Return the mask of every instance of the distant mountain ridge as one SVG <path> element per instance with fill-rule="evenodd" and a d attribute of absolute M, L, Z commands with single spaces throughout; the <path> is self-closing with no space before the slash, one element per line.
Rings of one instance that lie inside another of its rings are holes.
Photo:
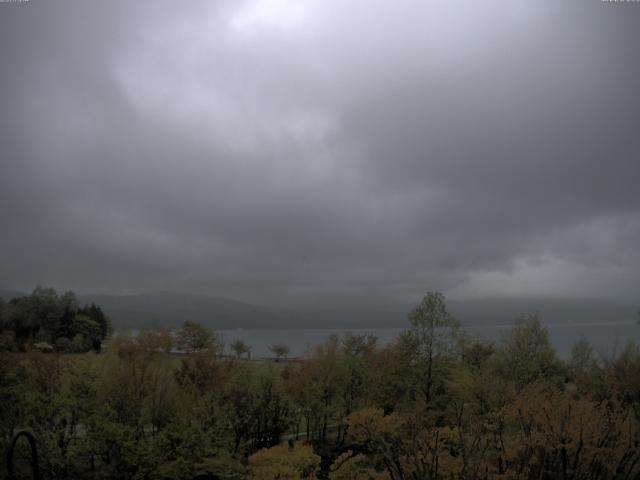
<path fill-rule="evenodd" d="M 258 305 L 230 299 L 205 295 L 168 292 L 154 292 L 134 295 L 77 294 L 80 304 L 98 303 L 110 317 L 116 329 L 133 329 L 177 326 L 187 319 L 201 322 L 215 329 L 243 328 L 248 329 L 308 328 L 346 329 L 351 328 L 400 328 L 408 325 L 407 316 L 413 305 L 409 304 L 394 304 L 366 307 L 284 308 Z M 452 314 L 461 321 L 462 325 L 493 325 L 508 324 L 523 314 L 530 314 L 538 312 L 542 321 L 550 323 L 636 322 L 640 308 L 632 304 L 608 300 L 586 299 L 568 299 L 518 298 L 514 299 L 485 299 L 448 302 Z M 0 290 L 0 298 L 7 300 L 25 293 L 9 290 Z"/>

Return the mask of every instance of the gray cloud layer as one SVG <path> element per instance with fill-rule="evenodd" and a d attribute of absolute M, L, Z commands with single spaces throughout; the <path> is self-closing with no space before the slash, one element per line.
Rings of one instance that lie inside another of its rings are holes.
<path fill-rule="evenodd" d="M 441 289 L 457 297 L 517 295 L 605 296 L 637 299 L 640 282 L 640 55 L 640 5 L 581 1 L 396 2 L 295 0 L 154 2 L 34 1 L 0 4 L 0 225 L 0 285 L 22 289 L 41 283 L 85 291 L 187 290 L 273 303 L 384 302 L 415 298 L 426 289 Z"/>

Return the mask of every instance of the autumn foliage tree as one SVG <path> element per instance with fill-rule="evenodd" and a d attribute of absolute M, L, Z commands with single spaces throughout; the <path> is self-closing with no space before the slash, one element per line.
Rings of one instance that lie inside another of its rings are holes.
<path fill-rule="evenodd" d="M 181 349 L 188 353 L 197 352 L 206 349 L 210 349 L 215 346 L 214 335 L 210 329 L 198 322 L 187 320 L 182 324 L 181 328 L 176 331 L 176 345 Z"/>
<path fill-rule="evenodd" d="M 263 450 L 252 455 L 249 459 L 252 471 L 252 478 L 255 480 L 315 480 L 320 462 L 320 457 L 314 453 L 310 446 L 295 446 L 291 448 L 287 446 L 282 445 Z"/>

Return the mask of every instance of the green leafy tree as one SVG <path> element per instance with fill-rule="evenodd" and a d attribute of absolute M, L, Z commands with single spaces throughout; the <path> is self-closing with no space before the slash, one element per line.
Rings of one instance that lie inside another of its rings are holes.
<path fill-rule="evenodd" d="M 111 332 L 111 324 L 109 319 L 99 306 L 93 303 L 86 306 L 79 310 L 79 314 L 85 315 L 98 324 L 100 329 L 100 333 L 99 337 L 103 339 L 107 337 Z"/>
<path fill-rule="evenodd" d="M 267 368 L 259 368 L 250 364 L 241 364 L 234 372 L 233 376 L 224 391 L 223 406 L 227 411 L 226 416 L 230 422 L 233 433 L 233 449 L 234 453 L 241 451 L 251 452 L 278 444 L 281 436 L 290 427 L 290 403 L 280 377 L 275 369 Z"/>
<path fill-rule="evenodd" d="M 424 396 L 427 403 L 431 402 L 434 380 L 434 365 L 438 358 L 453 354 L 459 332 L 459 323 L 448 311 L 444 295 L 439 292 L 429 292 L 409 315 L 410 329 L 406 331 L 403 342 L 424 378 L 422 385 Z"/>
<path fill-rule="evenodd" d="M 503 339 L 501 348 L 498 352 L 498 358 L 503 376 L 514 383 L 517 387 L 521 388 L 537 381 L 547 381 L 562 384 L 564 380 L 562 365 L 557 357 L 554 349 L 549 340 L 548 332 L 536 314 L 518 319 L 511 330 Z"/>
<path fill-rule="evenodd" d="M 54 289 L 37 286 L 30 295 L 13 298 L 2 309 L 0 316 L 0 331 L 13 330 L 18 347 L 23 350 L 35 342 L 45 342 L 51 345 L 55 345 L 58 338 L 72 339 L 79 334 L 89 343 L 88 349 L 92 347 L 99 351 L 102 342 L 111 331 L 110 320 L 98 306 L 93 304 L 80 308 L 74 293 L 70 291 L 59 296 Z"/>
<path fill-rule="evenodd" d="M 372 368 L 371 362 L 377 345 L 377 338 L 372 335 L 355 335 L 348 333 L 343 336 L 341 341 L 342 345 L 341 360 L 342 368 L 340 373 L 342 378 L 341 384 L 341 388 L 343 408 L 343 416 L 347 416 L 355 410 L 362 407 L 364 402 L 369 399 L 368 387 L 372 384 L 371 376 Z"/>

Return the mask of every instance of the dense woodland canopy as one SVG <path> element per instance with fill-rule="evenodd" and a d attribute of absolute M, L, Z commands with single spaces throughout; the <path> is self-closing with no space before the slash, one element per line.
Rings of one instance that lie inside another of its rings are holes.
<path fill-rule="evenodd" d="M 194 322 L 186 322 L 178 332 L 148 331 L 134 337 L 110 337 L 101 353 L 89 352 L 84 354 L 44 353 L 30 348 L 30 339 L 44 338 L 57 345 L 59 339 L 91 334 L 81 328 L 88 320 L 103 325 L 89 312 L 99 307 L 77 307 L 67 294 L 60 296 L 40 288 L 31 295 L 3 305 L 2 329 L 14 329 L 18 349 L 5 342 L 0 353 L 0 446 L 4 452 L 14 431 L 24 428 L 34 431 L 40 450 L 40 465 L 44 479 L 167 479 L 218 478 L 368 480 L 515 478 L 585 479 L 640 478 L 640 348 L 632 343 L 612 358 L 599 357 L 586 342 L 577 342 L 569 359 L 559 359 L 550 344 L 545 327 L 536 316 L 520 318 L 502 341 L 492 345 L 468 338 L 447 309 L 443 295 L 429 292 L 410 314 L 407 329 L 391 344 L 382 348 L 372 335 L 333 337 L 300 359 L 286 358 L 285 344 L 273 346 L 278 361 L 250 361 L 250 346 L 235 341 L 229 356 L 215 333 Z M 42 305 L 54 306 L 55 315 L 40 317 Z M 108 333 L 108 323 L 94 333 L 101 339 Z M 189 353 L 178 356 L 171 353 L 175 347 Z"/>
<path fill-rule="evenodd" d="M 52 288 L 36 287 L 30 295 L 13 298 L 6 303 L 0 298 L 0 348 L 7 350 L 17 350 L 24 351 L 27 346 L 36 343 L 45 348 L 49 346 L 61 352 L 85 352 L 91 349 L 100 350 L 102 342 L 111 331 L 110 320 L 98 305 L 93 304 L 80 306 L 74 293 L 70 291 L 60 295 Z"/>

